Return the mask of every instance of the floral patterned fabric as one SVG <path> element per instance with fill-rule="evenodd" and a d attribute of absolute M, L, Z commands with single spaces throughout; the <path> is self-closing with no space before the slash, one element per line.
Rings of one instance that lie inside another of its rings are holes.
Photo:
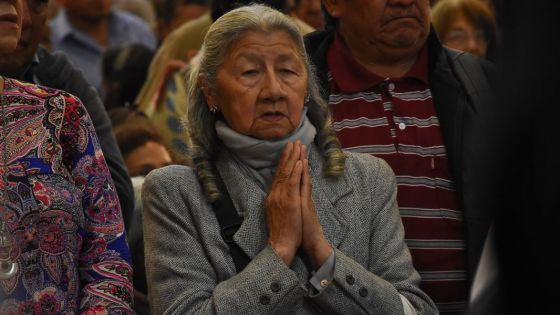
<path fill-rule="evenodd" d="M 89 117 L 79 99 L 65 92 L 5 78 L 4 89 L 1 95 L 0 113 L 5 122 L 0 121 L 0 224 L 3 220 L 11 240 L 11 251 L 0 255 L 6 255 L 19 266 L 18 274 L 7 280 L 0 280 L 0 314 L 73 314 L 77 313 L 98 314 L 131 314 L 132 292 L 132 272 L 118 197 Z"/>

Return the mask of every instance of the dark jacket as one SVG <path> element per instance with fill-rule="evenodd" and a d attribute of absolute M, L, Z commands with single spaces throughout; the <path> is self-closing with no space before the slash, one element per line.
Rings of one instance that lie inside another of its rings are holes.
<path fill-rule="evenodd" d="M 490 84 L 494 82 L 495 70 L 493 64 L 476 58 L 468 54 L 443 47 L 432 29 L 427 41 L 429 56 L 429 77 L 430 87 L 448 155 L 452 167 L 451 172 L 457 189 L 460 209 L 464 212 L 467 246 L 467 271 L 470 282 L 473 278 L 487 232 L 493 217 L 493 210 L 488 205 L 490 190 L 488 186 L 488 166 L 484 154 L 477 145 L 483 140 L 490 127 L 484 123 L 487 119 L 481 119 L 494 104 L 494 90 Z M 316 69 L 323 97 L 327 100 L 329 96 L 327 52 L 334 38 L 334 30 L 311 33 L 305 37 L 306 48 L 309 56 Z"/>
<path fill-rule="evenodd" d="M 102 102 L 93 86 L 88 83 L 82 73 L 74 68 L 66 57 L 61 53 L 56 53 L 52 54 L 42 48 L 38 48 L 36 55 L 36 59 L 24 74 L 23 79 L 26 81 L 57 89 L 63 90 L 79 98 L 82 102 L 92 120 L 96 133 L 113 181 L 117 191 L 125 224 L 128 230 L 131 215 L 134 208 L 134 198 L 131 181 L 128 175 L 124 161 L 112 132 L 112 126 Z"/>

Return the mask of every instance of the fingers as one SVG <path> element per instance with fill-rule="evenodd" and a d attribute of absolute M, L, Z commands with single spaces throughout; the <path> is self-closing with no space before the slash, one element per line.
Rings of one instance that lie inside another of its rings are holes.
<path fill-rule="evenodd" d="M 299 176 L 301 176 L 301 167 L 296 170 L 295 168 L 297 163 L 300 158 L 301 154 L 301 143 L 299 140 L 294 143 L 290 142 L 286 145 L 283 151 L 279 162 L 277 168 L 276 174 L 273 182 L 273 186 L 278 183 L 289 181 L 291 182 L 293 170 L 299 171 Z"/>
<path fill-rule="evenodd" d="M 311 179 L 309 173 L 309 166 L 307 158 L 306 146 L 302 144 L 302 148 L 300 154 L 300 159 L 303 165 L 302 174 L 301 197 L 304 205 L 312 200 L 311 195 Z"/>

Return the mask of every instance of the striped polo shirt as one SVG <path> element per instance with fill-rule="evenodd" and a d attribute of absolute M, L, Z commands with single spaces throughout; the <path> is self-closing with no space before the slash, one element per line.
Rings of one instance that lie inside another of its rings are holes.
<path fill-rule="evenodd" d="M 334 122 L 334 127 L 345 150 L 372 154 L 387 161 L 395 173 L 398 187 L 397 198 L 405 231 L 405 238 L 412 255 L 414 265 L 422 277 L 421 287 L 436 303 L 442 314 L 462 314 L 466 308 L 467 290 L 465 236 L 463 215 L 458 206 L 457 196 L 450 173 L 450 168 L 428 81 L 428 47 L 423 48 L 416 63 L 403 78 L 382 78 L 367 70 L 354 59 L 341 37 L 337 34 L 328 52 L 330 96 L 329 100 Z"/>

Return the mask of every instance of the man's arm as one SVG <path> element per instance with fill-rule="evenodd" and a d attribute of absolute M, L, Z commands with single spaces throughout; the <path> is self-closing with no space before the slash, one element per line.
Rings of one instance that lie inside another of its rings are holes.
<path fill-rule="evenodd" d="M 124 222 L 127 230 L 134 207 L 134 198 L 131 181 L 129 176 L 122 156 L 119 150 L 112 132 L 112 126 L 101 100 L 94 87 L 89 84 L 81 72 L 73 67 L 70 62 L 63 54 L 59 53 L 51 54 L 42 48 L 38 48 L 37 52 L 38 62 L 29 69 L 26 77 L 32 76 L 35 83 L 49 87 L 66 91 L 78 97 L 83 103 L 92 121 L 103 153 L 110 171 L 110 174 L 116 187 L 122 211 Z"/>

